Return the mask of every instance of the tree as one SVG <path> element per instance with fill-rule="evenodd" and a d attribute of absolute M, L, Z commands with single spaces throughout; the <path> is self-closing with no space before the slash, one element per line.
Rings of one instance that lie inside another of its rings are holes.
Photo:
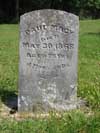
<path fill-rule="evenodd" d="M 99 18 L 100 16 L 100 0 L 8 0 L 10 1 L 6 0 L 1 0 L 0 3 L 0 20 L 1 24 L 3 22 L 9 23 L 7 22 L 14 22 L 14 20 L 18 20 L 19 16 L 20 15 L 26 12 L 27 12 L 40 9 L 58 9 L 66 11 L 73 13 L 82 17 L 86 17 Z"/>
<path fill-rule="evenodd" d="M 4 22 L 7 23 L 11 22 L 12 21 L 16 18 L 16 0 L 9 0 L 11 1 L 5 0 L 1 0 L 0 5 L 0 10 L 1 14 L 0 12 L 1 16 L 0 14 L 1 19 L 0 17 L 0 23 Z"/>
<path fill-rule="evenodd" d="M 19 0 L 16 0 L 16 20 L 20 19 L 19 18 Z"/>

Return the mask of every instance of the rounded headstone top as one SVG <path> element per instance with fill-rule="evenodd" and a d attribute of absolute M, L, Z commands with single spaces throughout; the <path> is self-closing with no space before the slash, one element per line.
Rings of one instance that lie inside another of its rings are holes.
<path fill-rule="evenodd" d="M 75 15 L 74 14 L 59 10 L 51 9 L 41 9 L 43 10 L 38 10 L 29 12 L 24 14 L 20 17 L 20 21 L 21 25 L 28 24 L 30 27 L 30 24 L 34 24 L 34 23 L 38 25 L 41 23 L 47 22 L 45 23 L 52 23 L 50 24 L 55 23 L 62 23 L 66 26 L 73 26 L 77 28 L 78 30 L 78 27 L 77 27 L 79 24 L 79 17 Z"/>
<path fill-rule="evenodd" d="M 46 13 L 50 13 L 62 15 L 71 16 L 77 19 L 79 19 L 79 17 L 77 15 L 70 13 L 66 11 L 53 9 L 40 9 L 42 10 L 37 10 L 25 13 L 26 14 L 21 15 L 21 17 L 26 17 L 30 15 L 32 15 L 39 14 L 40 12 L 40 14 L 45 13 L 48 14 Z M 44 14 L 44 15 L 45 15 L 45 14 Z"/>

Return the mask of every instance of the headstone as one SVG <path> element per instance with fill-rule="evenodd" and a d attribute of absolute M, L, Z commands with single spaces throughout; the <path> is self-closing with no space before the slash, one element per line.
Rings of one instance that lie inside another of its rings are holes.
<path fill-rule="evenodd" d="M 73 14 L 62 11 L 57 10 L 45 9 L 47 10 L 42 10 L 34 11 L 27 13 L 21 16 L 20 23 L 20 52 L 19 75 L 19 89 L 18 108 L 19 112 L 43 112 L 53 110 L 59 110 L 57 111 L 67 110 L 71 109 L 76 108 L 77 92 L 77 65 L 78 43 L 78 35 L 79 21 L 77 16 Z"/>

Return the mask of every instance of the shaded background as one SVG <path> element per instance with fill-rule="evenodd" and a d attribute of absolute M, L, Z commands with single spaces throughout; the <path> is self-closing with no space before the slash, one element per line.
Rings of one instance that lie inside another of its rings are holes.
<path fill-rule="evenodd" d="M 87 19 L 85 18 L 91 19 L 95 19 L 100 18 L 100 0 L 0 0 L 0 23 L 17 23 L 19 20 L 19 16 L 24 13 L 27 12 L 40 9 L 58 9 L 70 12 L 75 14 L 79 16 L 81 20 L 82 19 Z"/>

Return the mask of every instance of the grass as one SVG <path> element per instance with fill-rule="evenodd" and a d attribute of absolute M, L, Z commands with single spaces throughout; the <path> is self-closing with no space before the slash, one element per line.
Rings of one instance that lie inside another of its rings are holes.
<path fill-rule="evenodd" d="M 14 118 L 11 118 L 9 115 L 6 119 L 1 113 L 0 118 L 0 133 L 54 133 L 100 133 L 100 20 L 89 20 L 85 21 L 81 21 L 80 24 L 79 46 L 79 53 L 78 74 L 78 96 L 83 98 L 87 101 L 86 107 L 71 111 L 67 112 L 61 113 L 59 117 L 56 116 L 55 112 L 50 112 L 50 117 L 48 118 L 31 118 L 23 119 L 19 121 Z M 0 114 L 2 111 L 2 104 L 6 104 L 6 100 L 8 97 L 12 97 L 17 94 L 18 84 L 18 51 L 18 41 L 19 43 L 18 37 L 19 33 L 18 32 L 18 25 L 0 25 L 0 98 L 1 96 L 0 105 Z"/>
<path fill-rule="evenodd" d="M 16 25 L 0 25 L 0 92 L 2 92 L 4 88 L 5 89 L 9 91 L 15 91 L 17 90 L 17 86 L 15 85 L 17 85 L 18 71 L 18 26 Z"/>
<path fill-rule="evenodd" d="M 88 21 L 82 21 L 80 24 L 80 34 L 79 43 L 80 41 L 79 50 L 79 76 L 78 80 L 79 86 L 78 88 L 79 96 L 84 97 L 88 102 L 90 107 L 91 106 L 93 108 L 97 107 L 98 108 L 100 104 L 100 20 L 96 20 L 92 21 L 90 20 Z"/>

